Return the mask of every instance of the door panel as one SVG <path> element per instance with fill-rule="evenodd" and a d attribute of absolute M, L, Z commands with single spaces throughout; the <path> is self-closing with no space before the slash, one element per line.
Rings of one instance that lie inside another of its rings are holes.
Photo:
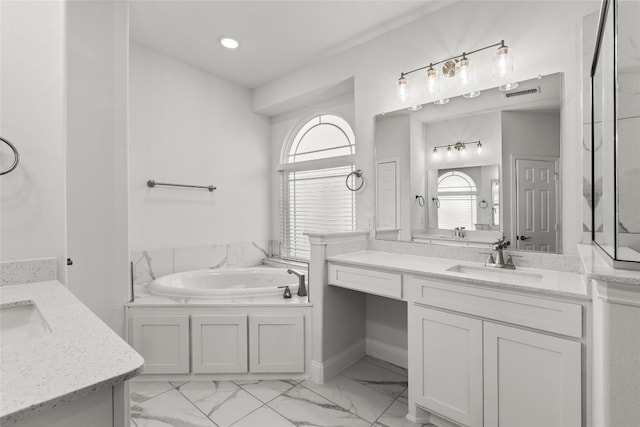
<path fill-rule="evenodd" d="M 515 230 L 516 234 L 515 245 L 516 249 L 521 249 L 534 251 L 557 252 L 557 186 L 555 166 L 555 161 L 523 159 L 516 159 L 516 223 Z"/>
<path fill-rule="evenodd" d="M 484 322 L 484 427 L 508 426 L 529 427 L 550 426 L 579 427 L 581 422 L 581 344 L 578 342 L 501 325 Z"/>

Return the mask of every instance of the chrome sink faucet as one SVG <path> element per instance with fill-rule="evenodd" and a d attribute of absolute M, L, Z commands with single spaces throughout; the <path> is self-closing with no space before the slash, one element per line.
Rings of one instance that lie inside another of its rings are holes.
<path fill-rule="evenodd" d="M 465 227 L 455 227 L 453 232 L 453 236 L 455 237 L 464 238 L 464 233 Z"/>
<path fill-rule="evenodd" d="M 503 236 L 493 243 L 493 250 L 496 251 L 496 255 L 495 260 L 492 253 L 490 253 L 485 265 L 498 268 L 510 269 L 514 269 L 516 268 L 513 262 L 512 256 L 508 255 L 505 262 L 503 253 L 503 249 L 507 248 L 510 244 L 510 242 L 506 240 L 506 236 Z"/>
<path fill-rule="evenodd" d="M 293 274 L 298 277 L 299 281 L 299 285 L 297 293 L 298 296 L 307 296 L 307 292 L 305 284 L 305 275 L 291 269 L 288 269 L 286 273 Z"/>

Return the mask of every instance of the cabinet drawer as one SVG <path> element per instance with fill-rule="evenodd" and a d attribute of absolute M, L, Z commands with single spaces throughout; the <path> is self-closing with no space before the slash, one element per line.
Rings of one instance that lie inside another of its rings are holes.
<path fill-rule="evenodd" d="M 377 271 L 364 268 L 350 267 L 328 263 L 328 284 L 355 290 L 367 293 L 398 299 L 402 299 L 402 276 L 398 274 Z"/>
<path fill-rule="evenodd" d="M 582 309 L 580 305 L 527 296 L 511 294 L 494 290 L 481 289 L 438 280 L 431 280 L 415 277 L 409 277 L 407 281 L 407 288 L 410 301 L 431 306 L 438 307 L 505 322 L 578 338 L 582 338 Z"/>

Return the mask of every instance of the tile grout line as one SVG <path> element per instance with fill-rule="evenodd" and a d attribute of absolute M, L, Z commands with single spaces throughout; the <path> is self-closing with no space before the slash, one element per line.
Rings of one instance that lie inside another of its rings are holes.
<path fill-rule="evenodd" d="M 300 386 L 311 392 L 324 399 L 328 401 L 342 409 L 356 417 L 366 422 L 366 423 L 370 423 L 370 422 L 359 415 L 344 407 L 330 399 L 318 393 L 313 390 L 306 387 L 302 384 L 298 384 Z"/>
<path fill-rule="evenodd" d="M 267 406 L 264 402 L 261 406 L 251 411 L 239 419 L 233 422 L 229 427 L 232 427 L 253 413 L 266 406 Z"/>
<path fill-rule="evenodd" d="M 181 395 L 194 407 L 206 417 L 206 419 L 210 420 L 212 424 L 216 427 L 221 427 L 216 423 L 203 411 L 183 393 L 182 392 L 177 386 L 175 389 Z M 207 382 L 215 383 L 215 381 L 204 381 Z M 188 382 L 184 384 L 181 384 L 179 387 L 188 383 L 190 382 Z"/>

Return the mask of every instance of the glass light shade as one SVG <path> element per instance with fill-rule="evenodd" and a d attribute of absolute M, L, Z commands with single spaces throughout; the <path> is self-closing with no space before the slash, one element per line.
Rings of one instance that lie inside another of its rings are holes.
<path fill-rule="evenodd" d="M 464 56 L 458 61 L 456 65 L 457 85 L 462 88 L 466 88 L 472 85 L 473 81 L 473 72 L 471 64 L 469 59 Z"/>
<path fill-rule="evenodd" d="M 431 67 L 427 70 L 426 77 L 426 91 L 431 94 L 437 93 L 439 90 L 439 78 L 438 71 Z"/>
<path fill-rule="evenodd" d="M 494 77 L 499 78 L 507 77 L 513 73 L 513 55 L 512 50 L 508 47 L 503 45 L 498 48 L 494 60 L 494 64 L 493 73 Z"/>
<path fill-rule="evenodd" d="M 398 80 L 398 96 L 399 100 L 403 102 L 407 101 L 410 97 L 408 85 L 409 84 L 409 80 L 404 77 L 404 75 L 402 75 Z"/>

